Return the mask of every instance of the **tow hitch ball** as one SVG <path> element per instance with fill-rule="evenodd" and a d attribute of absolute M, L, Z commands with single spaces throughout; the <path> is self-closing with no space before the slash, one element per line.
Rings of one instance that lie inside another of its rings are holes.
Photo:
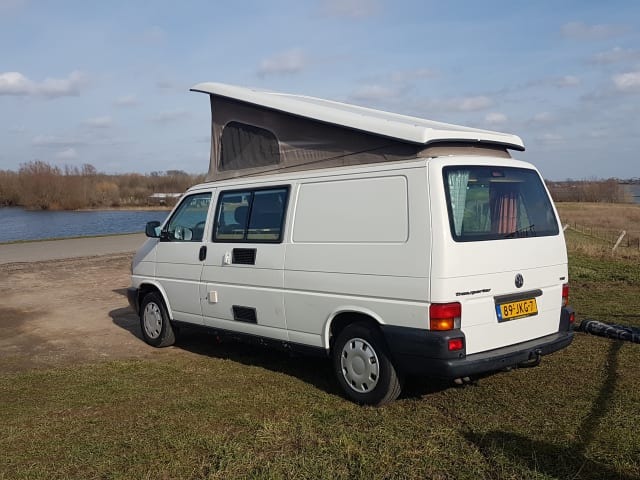
<path fill-rule="evenodd" d="M 540 364 L 542 356 L 542 349 L 536 349 L 529 353 L 529 360 L 523 362 L 518 365 L 519 368 L 528 368 L 537 366 Z"/>

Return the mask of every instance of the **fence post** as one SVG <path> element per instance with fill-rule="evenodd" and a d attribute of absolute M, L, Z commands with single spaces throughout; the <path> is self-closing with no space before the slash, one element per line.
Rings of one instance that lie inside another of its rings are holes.
<path fill-rule="evenodd" d="M 612 250 L 612 254 L 614 253 L 616 249 L 622 241 L 625 235 L 626 235 L 626 231 L 623 230 L 620 235 Z"/>

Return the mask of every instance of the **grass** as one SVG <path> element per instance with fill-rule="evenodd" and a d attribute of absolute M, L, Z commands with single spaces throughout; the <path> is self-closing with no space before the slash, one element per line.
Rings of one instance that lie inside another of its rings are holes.
<path fill-rule="evenodd" d="M 0 479 L 174 479 L 260 478 L 545 479 L 640 479 L 640 431 L 637 427 L 640 398 L 640 346 L 577 333 L 572 346 L 544 359 L 540 367 L 503 373 L 481 379 L 477 385 L 458 388 L 427 380 L 411 380 L 400 400 L 383 408 L 361 408 L 341 398 L 327 362 L 235 343 L 218 344 L 206 337 L 186 335 L 177 346 L 150 360 L 123 361 L 0 375 Z M 587 255 L 570 240 L 571 302 L 578 312 L 578 320 L 589 318 L 640 326 L 640 264 L 632 259 Z"/>
<path fill-rule="evenodd" d="M 594 256 L 600 256 L 612 253 L 612 249 L 621 232 L 625 231 L 626 235 L 614 255 L 618 257 L 640 260 L 640 204 L 585 203 L 571 203 L 567 202 L 557 204 L 562 224 L 571 226 L 566 232 L 569 245 L 577 251 Z M 593 235 L 583 235 L 573 227 L 593 233 Z M 607 241 L 601 239 L 607 237 Z"/>
<path fill-rule="evenodd" d="M 601 229 L 618 231 L 619 232 L 623 230 L 632 231 L 640 231 L 640 204 L 591 203 L 579 202 L 563 202 L 555 204 L 558 210 L 563 223 L 576 223 L 588 226 L 597 227 Z"/>

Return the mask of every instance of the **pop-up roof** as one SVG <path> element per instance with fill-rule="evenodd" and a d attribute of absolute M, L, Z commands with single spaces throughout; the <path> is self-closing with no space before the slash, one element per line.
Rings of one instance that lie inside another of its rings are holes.
<path fill-rule="evenodd" d="M 190 90 L 210 94 L 212 115 L 212 141 L 210 167 L 207 180 L 213 180 L 268 173 L 370 163 L 455 154 L 483 154 L 509 156 L 507 149 L 524 150 L 524 145 L 519 136 L 448 124 L 305 96 L 263 91 L 216 83 L 200 83 Z"/>

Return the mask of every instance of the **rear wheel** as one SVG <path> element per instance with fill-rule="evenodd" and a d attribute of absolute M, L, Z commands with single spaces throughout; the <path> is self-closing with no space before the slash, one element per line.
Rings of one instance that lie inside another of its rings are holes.
<path fill-rule="evenodd" d="M 364 323 L 354 323 L 346 327 L 338 336 L 333 347 L 332 354 L 334 372 L 339 383 L 348 398 L 360 404 L 373 405 L 379 406 L 392 401 L 398 397 L 401 391 L 401 380 L 393 364 L 385 341 L 380 331 L 376 328 Z"/>
<path fill-rule="evenodd" d="M 173 329 L 162 296 L 157 292 L 149 292 L 143 299 L 140 311 L 140 318 L 142 334 L 145 341 L 149 344 L 155 347 L 165 347 L 175 344 L 175 334 Z"/>

